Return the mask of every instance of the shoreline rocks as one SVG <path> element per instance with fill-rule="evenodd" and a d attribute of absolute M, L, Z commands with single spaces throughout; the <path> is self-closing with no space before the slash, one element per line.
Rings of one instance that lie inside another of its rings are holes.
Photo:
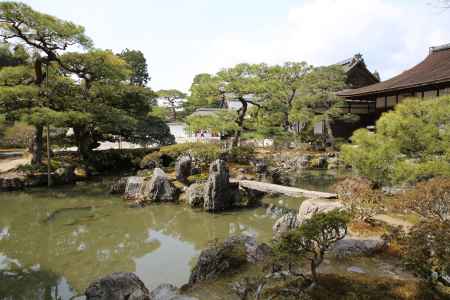
<path fill-rule="evenodd" d="M 180 295 L 178 288 L 171 284 L 161 284 L 153 290 L 151 291 L 150 295 L 150 299 L 153 300 L 199 300 L 196 298 L 190 297 L 188 296 Z"/>
<path fill-rule="evenodd" d="M 264 260 L 267 256 L 271 254 L 271 248 L 265 244 L 258 245 L 255 238 L 250 236 L 234 236 L 227 239 L 222 243 L 211 247 L 202 251 L 195 266 L 192 270 L 188 284 L 191 285 L 201 282 L 213 279 L 216 279 L 227 273 L 238 269 L 247 263 L 255 263 Z"/>
<path fill-rule="evenodd" d="M 344 209 L 344 205 L 340 202 L 336 201 L 332 201 L 320 199 L 308 199 L 304 201 L 300 206 L 297 216 L 298 227 L 306 220 L 309 219 L 316 214 L 321 213 L 327 213 L 334 210 L 340 210 Z"/>
<path fill-rule="evenodd" d="M 43 172 L 36 173 L 32 173 L 17 171 L 12 171 L 0 174 L 0 192 L 4 192 L 21 190 L 25 188 L 44 186 L 47 185 L 48 177 L 47 173 Z M 51 173 L 52 183 L 54 185 L 58 185 L 71 184 L 76 182 L 76 175 L 73 167 L 66 167 L 57 169 Z"/>
<path fill-rule="evenodd" d="M 85 291 L 86 300 L 151 300 L 149 291 L 141 280 L 133 273 L 126 273 L 113 273 L 112 274 L 99 279 L 91 283 Z"/>

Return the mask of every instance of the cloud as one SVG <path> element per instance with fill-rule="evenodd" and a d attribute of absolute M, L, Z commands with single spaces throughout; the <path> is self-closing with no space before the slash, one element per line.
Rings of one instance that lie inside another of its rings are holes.
<path fill-rule="evenodd" d="M 256 32 L 252 35 L 236 32 L 222 34 L 209 42 L 202 55 L 203 60 L 195 69 L 202 69 L 206 72 L 215 72 L 223 67 L 228 67 L 241 62 L 252 62 L 282 63 L 286 61 L 306 61 L 314 65 L 325 65 L 337 62 L 359 53 L 363 55 L 370 69 L 379 71 L 383 79 L 391 77 L 420 62 L 428 54 L 428 47 L 450 42 L 450 19 L 447 12 L 439 13 L 425 2 L 376 0 L 308 0 L 301 5 L 291 8 L 287 14 L 284 23 L 265 28 L 261 28 L 261 32 Z"/>

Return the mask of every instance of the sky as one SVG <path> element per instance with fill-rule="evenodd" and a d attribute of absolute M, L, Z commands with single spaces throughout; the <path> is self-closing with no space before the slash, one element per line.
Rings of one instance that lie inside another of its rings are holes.
<path fill-rule="evenodd" d="M 213 73 L 242 62 L 255 63 L 281 64 L 287 61 L 305 61 L 316 66 L 333 64 L 361 52 L 370 71 L 377 70 L 383 79 L 387 79 L 415 65 L 425 58 L 431 46 L 450 43 L 450 10 L 444 10 L 431 3 L 438 0 L 125 0 L 21 0 L 35 9 L 84 26 L 87 34 L 93 39 L 96 48 L 111 49 L 117 53 L 125 48 L 141 50 L 146 57 L 152 79 L 149 84 L 154 90 L 175 88 L 187 93 L 195 75 L 201 73 Z"/>

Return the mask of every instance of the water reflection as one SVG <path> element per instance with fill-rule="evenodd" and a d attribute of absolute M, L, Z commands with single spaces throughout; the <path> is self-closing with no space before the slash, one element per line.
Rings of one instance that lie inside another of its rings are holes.
<path fill-rule="evenodd" d="M 176 205 L 157 205 L 139 209 L 126 208 L 120 198 L 107 195 L 106 185 L 99 183 L 82 186 L 61 188 L 51 192 L 44 190 L 33 190 L 33 192 L 7 193 L 0 194 L 0 266 L 0 299 L 67 299 L 82 292 L 92 280 L 110 273 L 118 271 L 136 272 L 150 288 L 162 282 L 169 282 L 178 285 L 186 282 L 193 263 L 201 250 L 213 239 L 222 239 L 230 235 L 244 233 L 255 234 L 261 241 L 270 239 L 273 220 L 265 216 L 263 209 L 233 212 L 222 215 L 212 215 Z"/>
<path fill-rule="evenodd" d="M 337 169 L 335 170 L 303 170 L 298 172 L 286 174 L 288 175 L 282 178 L 286 181 L 285 184 L 290 186 L 297 187 L 305 189 L 326 192 L 330 192 L 331 187 L 339 180 L 344 177 L 352 174 L 349 170 L 341 169 Z"/>

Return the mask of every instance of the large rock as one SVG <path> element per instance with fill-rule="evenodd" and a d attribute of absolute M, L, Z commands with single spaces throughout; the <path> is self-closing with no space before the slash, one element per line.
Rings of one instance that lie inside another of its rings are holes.
<path fill-rule="evenodd" d="M 86 300 L 151 300 L 149 291 L 141 280 L 133 273 L 114 273 L 95 281 L 89 285 L 85 292 Z"/>
<path fill-rule="evenodd" d="M 26 178 L 24 175 L 11 173 L 9 175 L 8 173 L 0 176 L 0 191 L 14 191 L 22 189 L 25 185 Z"/>
<path fill-rule="evenodd" d="M 356 237 L 348 236 L 343 239 L 338 241 L 337 241 L 330 253 L 338 257 L 359 256 L 370 256 L 380 252 L 384 250 L 387 246 L 387 241 L 379 237 Z"/>
<path fill-rule="evenodd" d="M 113 183 L 110 188 L 110 193 L 113 194 L 124 194 L 125 192 L 128 178 L 127 177 L 123 177 L 121 178 L 120 178 L 114 182 Z"/>
<path fill-rule="evenodd" d="M 192 159 L 190 156 L 184 155 L 186 156 L 181 156 L 177 159 L 175 167 L 176 173 L 176 179 L 181 182 L 186 183 L 188 182 L 188 177 L 192 175 Z"/>
<path fill-rule="evenodd" d="M 189 187 L 186 192 L 187 198 L 188 203 L 190 207 L 194 208 L 198 208 L 203 207 L 204 203 L 204 196 L 205 184 L 195 183 L 190 186 Z"/>
<path fill-rule="evenodd" d="M 42 186 L 47 185 L 47 174 L 45 173 L 28 174 L 20 172 L 13 171 L 6 173 L 0 174 L 0 191 L 13 191 L 20 190 L 24 188 Z M 56 177 L 54 173 L 52 178 Z"/>
<path fill-rule="evenodd" d="M 273 232 L 274 238 L 279 238 L 284 234 L 302 225 L 305 220 L 309 219 L 318 213 L 326 213 L 336 209 L 342 209 L 345 207 L 339 202 L 320 199 L 310 199 L 303 201 L 299 209 L 298 214 L 291 212 L 286 213 L 276 221 L 272 228 Z"/>
<path fill-rule="evenodd" d="M 235 236 L 229 238 L 222 243 L 202 251 L 196 264 L 191 273 L 189 281 L 190 285 L 207 280 L 214 279 L 231 271 L 239 268 L 248 262 L 253 263 L 264 260 L 267 255 L 270 255 L 271 251 L 270 247 L 264 244 L 258 245 L 255 238 L 250 236 Z"/>
<path fill-rule="evenodd" d="M 303 201 L 299 209 L 297 217 L 298 226 L 300 226 L 305 220 L 309 219 L 313 216 L 318 213 L 327 213 L 334 210 L 339 209 L 337 210 L 345 209 L 342 203 L 336 201 L 332 201 L 319 199 L 309 199 L 304 201 Z"/>
<path fill-rule="evenodd" d="M 150 299 L 153 300 L 199 300 L 196 298 L 180 295 L 178 289 L 174 286 L 170 284 L 161 284 L 150 293 Z"/>
<path fill-rule="evenodd" d="M 297 215 L 293 213 L 288 213 L 279 218 L 272 227 L 274 238 L 278 238 L 282 236 L 284 234 L 298 227 L 298 224 Z"/>
<path fill-rule="evenodd" d="M 232 207 L 234 199 L 233 194 L 231 191 L 229 180 L 229 173 L 228 168 L 225 161 L 219 159 L 213 162 L 210 167 L 208 181 L 207 179 L 204 195 L 204 210 L 212 212 L 221 211 Z"/>
<path fill-rule="evenodd" d="M 143 193 L 144 199 L 151 202 L 171 202 L 176 201 L 177 194 L 178 194 L 176 189 L 174 185 L 170 182 L 167 176 L 163 170 L 159 168 L 156 168 L 153 173 L 151 180 L 145 185 Z"/>
<path fill-rule="evenodd" d="M 67 184 L 74 183 L 76 179 L 75 172 L 74 174 L 75 167 L 69 166 L 65 167 L 62 167 L 55 170 L 53 180 L 55 184 Z"/>

